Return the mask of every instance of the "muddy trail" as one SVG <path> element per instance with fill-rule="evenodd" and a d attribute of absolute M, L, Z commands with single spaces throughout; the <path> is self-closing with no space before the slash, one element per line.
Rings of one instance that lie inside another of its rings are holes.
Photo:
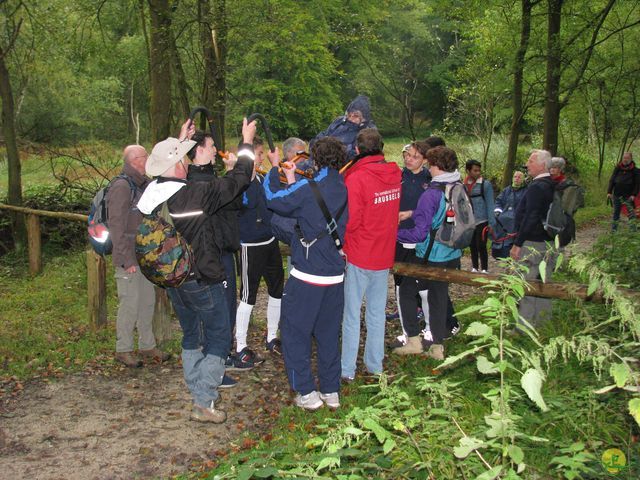
<path fill-rule="evenodd" d="M 175 358 L 162 365 L 152 365 L 137 369 L 128 369 L 114 364 L 110 358 L 98 358 L 81 372 L 50 381 L 36 380 L 25 383 L 19 391 L 0 400 L 0 477 L 10 479 L 103 479 L 162 478 L 192 471 L 200 471 L 213 467 L 228 450 L 251 447 L 250 440 L 241 440 L 244 433 L 251 432 L 254 437 L 268 438 L 281 409 L 291 404 L 293 395 L 288 386 L 282 359 L 264 351 L 263 337 L 267 295 L 261 290 L 249 332 L 249 345 L 266 358 L 265 362 L 251 371 L 237 374 L 238 386 L 222 391 L 221 407 L 228 412 L 228 420 L 224 425 L 201 424 L 189 421 L 190 397 L 183 380 L 179 359 Z M 582 250 L 589 250 L 593 243 L 607 228 L 601 221 L 584 227 L 579 234 Z M 451 290 L 454 301 L 479 293 L 479 289 L 453 284 Z M 398 334 L 399 326 L 397 320 L 388 323 L 387 334 L 389 339 Z M 395 310 L 392 279 L 390 278 L 387 311 Z M 463 269 L 470 269 L 470 258 L 463 258 Z M 491 258 L 489 269 L 497 273 L 498 268 Z"/>

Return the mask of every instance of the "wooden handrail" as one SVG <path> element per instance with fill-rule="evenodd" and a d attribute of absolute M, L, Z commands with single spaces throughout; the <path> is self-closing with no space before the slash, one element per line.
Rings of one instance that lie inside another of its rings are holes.
<path fill-rule="evenodd" d="M 55 212 L 43 210 L 33 209 L 25 207 L 11 205 L 0 203 L 0 210 L 8 210 L 26 214 L 30 214 L 40 216 L 63 219 L 82 222 L 88 222 L 88 215 L 66 212 Z"/>
<path fill-rule="evenodd" d="M 473 273 L 460 270 L 443 269 L 424 265 L 396 262 L 391 270 L 394 274 L 429 280 L 437 280 L 477 287 L 483 286 L 479 280 L 485 279 L 492 280 L 499 279 L 499 275 Z M 561 299 L 578 299 L 600 303 L 605 302 L 603 294 L 600 290 L 587 296 L 588 289 L 587 285 L 570 282 L 543 282 L 535 280 L 529 280 L 525 290 L 527 295 L 544 298 Z M 32 218 L 27 222 L 27 226 L 31 225 L 32 233 L 28 232 L 32 236 L 39 235 L 39 223 L 35 219 L 36 215 L 85 222 L 89 219 L 87 215 L 65 212 L 54 212 L 10 205 L 0 203 L 0 210 L 4 209 L 26 214 Z M 39 240 L 30 242 L 30 265 L 33 273 L 38 273 L 41 268 Z M 640 292 L 631 289 L 619 288 L 622 293 L 636 300 L 640 298 Z M 290 255 L 290 247 L 281 243 L 280 248 L 282 255 Z M 88 255 L 88 264 L 92 265 L 98 260 L 90 256 L 93 252 L 89 248 Z M 92 318 L 102 318 L 107 313 L 93 314 Z M 104 299 L 94 302 L 101 310 Z M 103 286 L 104 280 L 97 279 L 94 284 Z M 102 259 L 102 266 L 96 271 L 101 272 L 104 268 L 104 259 Z M 90 274 L 97 269 L 92 268 Z M 100 291 L 95 295 L 102 295 Z"/>

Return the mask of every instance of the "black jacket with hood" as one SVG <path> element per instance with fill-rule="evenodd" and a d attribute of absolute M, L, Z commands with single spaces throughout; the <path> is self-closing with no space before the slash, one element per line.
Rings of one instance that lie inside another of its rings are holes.
<path fill-rule="evenodd" d="M 194 254 L 194 269 L 192 273 L 199 282 L 211 284 L 225 281 L 225 273 L 221 261 L 221 249 L 217 242 L 214 223 L 209 220 L 222 208 L 230 203 L 249 185 L 254 165 L 253 159 L 241 153 L 247 150 L 252 151 L 252 145 L 243 144 L 235 168 L 223 177 L 213 177 L 207 181 L 198 181 L 159 177 L 150 183 L 138 203 L 138 207 L 142 213 L 148 214 L 159 208 L 166 201 L 176 228 L 191 246 Z"/>

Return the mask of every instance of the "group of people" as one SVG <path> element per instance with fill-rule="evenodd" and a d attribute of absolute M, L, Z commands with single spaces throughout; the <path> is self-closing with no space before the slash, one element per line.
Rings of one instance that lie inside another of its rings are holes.
<path fill-rule="evenodd" d="M 141 367 L 143 360 L 166 361 L 169 356 L 156 346 L 151 327 L 155 295 L 153 285 L 141 274 L 134 252 L 136 231 L 142 217 L 166 207 L 176 229 L 192 247 L 194 260 L 190 275 L 179 287 L 166 289 L 183 331 L 182 360 L 185 381 L 193 397 L 192 420 L 222 423 L 227 414 L 217 406 L 219 388 L 232 387 L 237 382 L 225 372 L 252 369 L 265 358 L 248 347 L 247 334 L 261 279 L 265 280 L 268 292 L 264 352 L 282 356 L 297 406 L 310 410 L 340 407 L 340 383 L 354 381 L 361 334 L 361 307 L 366 298 L 363 365 L 370 375 L 383 373 L 388 275 L 395 261 L 458 269 L 462 252 L 435 240 L 434 232 L 449 218 L 445 193 L 453 185 L 462 185 L 472 202 L 476 223 L 471 248 L 474 272 L 488 272 L 487 233 L 502 227 L 506 233 L 499 243 L 501 257 L 508 254 L 529 264 L 531 276 L 536 276 L 549 239 L 542 225 L 555 189 L 550 152 L 535 149 L 526 164 L 531 183 L 525 188 L 523 173 L 515 172 L 512 184 L 494 201 L 492 183 L 482 177 L 479 161 L 466 162 L 466 179 L 461 179 L 457 155 L 439 136 L 412 143 L 403 148 L 404 170 L 385 159 L 382 137 L 372 122 L 367 98 L 359 96 L 335 122 L 308 145 L 302 139 L 290 138 L 283 143 L 283 150 L 265 152 L 254 123 L 244 119 L 237 154 L 224 155 L 225 175 L 218 175 L 214 166 L 217 150 L 212 137 L 185 121 L 177 138 L 171 137 L 155 145 L 150 155 L 138 144 L 124 148 L 124 172 L 133 182 L 118 177 L 108 191 L 107 201 L 118 297 L 116 359 L 130 367 Z M 395 276 L 396 296 L 403 333 L 392 352 L 402 355 L 421 354 L 442 361 L 445 357 L 444 341 L 459 330 L 447 282 Z M 535 322 L 551 312 L 543 300 L 526 297 L 520 304 L 522 316 Z M 279 239 L 290 244 L 289 274 L 286 283 Z M 312 370 L 312 343 L 315 339 L 317 358 L 317 382 Z M 261 171 L 265 153 L 272 169 Z M 134 349 L 134 329 L 138 330 L 138 353 Z M 308 168 L 302 171 L 296 161 L 302 158 Z M 235 278 L 240 277 L 239 299 Z"/>

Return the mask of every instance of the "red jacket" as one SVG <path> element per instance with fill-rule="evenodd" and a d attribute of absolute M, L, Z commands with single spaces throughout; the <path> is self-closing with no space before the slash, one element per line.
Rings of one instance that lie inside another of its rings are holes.
<path fill-rule="evenodd" d="M 353 167 L 347 170 L 344 177 L 348 195 L 348 221 L 345 236 L 344 250 L 348 262 L 360 268 L 371 270 L 381 270 L 393 267 L 394 260 L 401 186 L 401 171 L 396 164 L 386 162 L 383 154 L 364 157 L 358 160 Z"/>

